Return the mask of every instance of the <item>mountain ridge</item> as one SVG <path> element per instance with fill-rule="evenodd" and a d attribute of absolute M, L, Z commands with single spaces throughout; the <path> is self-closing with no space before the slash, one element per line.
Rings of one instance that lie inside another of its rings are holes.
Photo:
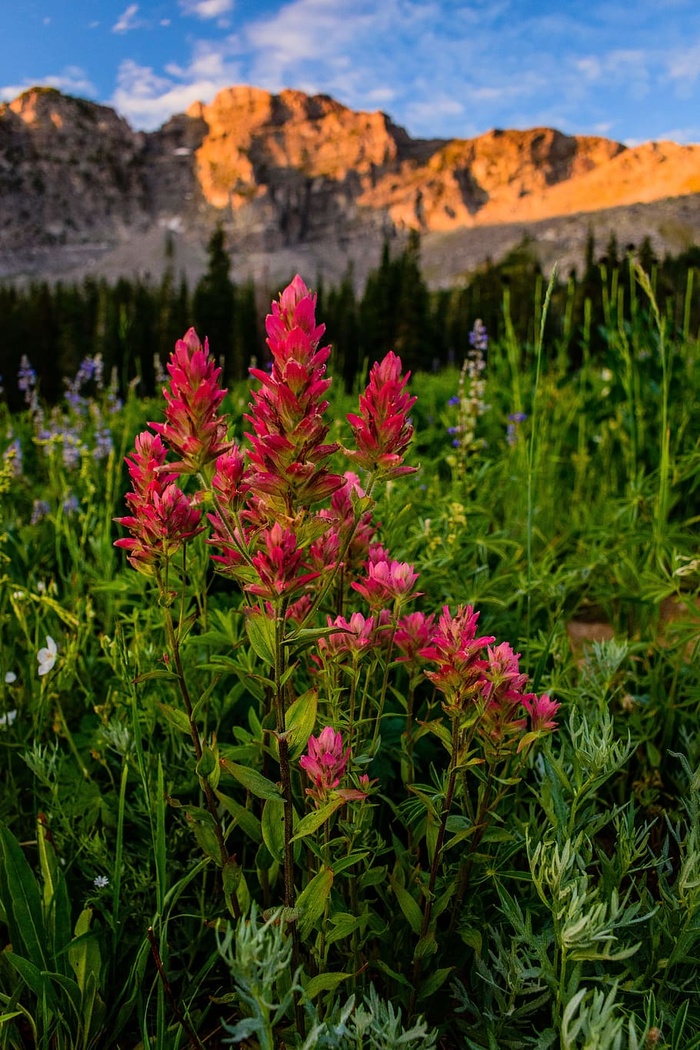
<path fill-rule="evenodd" d="M 631 230 L 648 235 L 659 251 L 670 250 L 668 229 L 691 245 L 700 236 L 700 147 L 654 141 L 631 147 L 600 136 L 573 136 L 545 127 L 522 130 L 492 129 L 472 139 L 415 139 L 383 112 L 354 111 L 329 96 L 287 89 L 277 94 L 243 84 L 221 90 L 209 104 L 195 103 L 153 132 L 134 131 L 112 108 L 45 88 L 32 88 L 0 107 L 0 279 L 149 273 L 157 278 L 168 262 L 194 280 L 206 265 L 206 242 L 217 223 L 223 224 L 233 256 L 234 276 L 275 279 L 302 268 L 312 280 L 319 269 L 336 280 L 351 264 L 360 283 L 388 238 L 401 244 L 409 229 L 419 229 L 433 282 L 444 283 L 503 251 L 505 230 L 536 231 L 549 223 L 544 249 L 545 262 L 562 231 L 561 258 L 576 265 L 588 228 L 625 226 L 624 209 L 635 211 Z M 443 247 L 451 239 L 456 257 L 448 258 Z"/>

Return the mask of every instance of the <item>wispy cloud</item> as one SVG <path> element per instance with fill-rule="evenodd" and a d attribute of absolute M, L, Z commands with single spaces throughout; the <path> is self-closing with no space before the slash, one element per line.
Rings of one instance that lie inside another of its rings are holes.
<path fill-rule="evenodd" d="M 167 77 L 156 73 L 152 67 L 142 66 L 132 60 L 126 60 L 121 64 L 118 74 L 118 85 L 110 102 L 133 126 L 151 130 L 161 125 L 175 113 L 182 113 L 195 101 L 209 102 L 218 91 L 236 81 L 236 66 L 226 63 L 223 55 L 210 47 L 200 44 L 190 64 L 185 69 L 171 63 L 166 69 Z"/>
<path fill-rule="evenodd" d="M 233 0 L 180 0 L 180 6 L 184 14 L 198 17 L 205 20 L 219 18 L 228 14 L 233 9 Z"/>
<path fill-rule="evenodd" d="M 82 96 L 94 97 L 98 94 L 96 87 L 81 68 L 76 66 L 68 66 L 58 75 L 50 75 L 34 79 L 27 78 L 20 84 L 13 84 L 0 86 L 0 101 L 11 101 L 29 88 L 37 86 L 53 87 L 62 92 Z"/>
<path fill-rule="evenodd" d="M 631 21 L 627 0 L 593 0 L 584 8 L 563 5 L 556 9 L 506 0 L 352 0 L 279 0 L 273 8 L 249 17 L 241 3 L 234 30 L 209 40 L 189 40 L 190 56 L 161 64 L 122 63 L 112 102 L 136 126 L 153 127 L 197 99 L 207 102 L 221 88 L 244 82 L 276 93 L 289 86 L 312 93 L 325 92 L 354 109 L 383 109 L 414 135 L 426 137 L 468 137 L 492 127 L 556 126 L 573 133 L 599 133 L 602 128 L 621 138 L 621 114 L 636 113 L 632 135 L 644 126 L 663 88 L 678 98 L 693 97 L 700 74 L 700 18 L 694 13 L 696 0 L 640 0 Z M 224 27 L 236 0 L 179 0 L 180 13 Z M 659 2 L 670 12 L 683 10 L 683 30 L 657 29 Z M 135 3 L 128 7 L 117 24 L 145 26 Z"/>
<path fill-rule="evenodd" d="M 130 4 L 119 17 L 119 18 L 112 28 L 112 32 L 122 34 L 134 29 L 138 27 L 139 23 L 137 18 L 138 10 L 138 4 Z"/>

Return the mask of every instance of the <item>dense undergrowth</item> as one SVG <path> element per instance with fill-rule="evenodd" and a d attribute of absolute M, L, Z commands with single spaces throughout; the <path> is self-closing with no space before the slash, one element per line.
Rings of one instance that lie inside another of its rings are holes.
<path fill-rule="evenodd" d="M 0 645 L 0 1047 L 77 1047 L 279 1046 L 626 1048 L 700 1046 L 698 947 L 700 936 L 700 665 L 698 658 L 700 560 L 697 549 L 700 379 L 698 338 L 659 315 L 645 274 L 637 272 L 639 304 L 633 323 L 609 314 L 604 353 L 592 357 L 584 339 L 576 372 L 558 345 L 487 341 L 478 327 L 465 367 L 411 377 L 413 440 L 405 461 L 418 472 L 374 477 L 371 498 L 354 489 L 354 519 L 372 514 L 373 542 L 419 575 L 367 643 L 337 656 L 326 616 L 375 613 L 360 570 L 324 590 L 322 574 L 298 589 L 322 595 L 311 619 L 274 631 L 289 607 L 250 593 L 251 572 L 214 573 L 207 533 L 194 536 L 149 575 L 134 571 L 115 544 L 129 480 L 122 461 L 149 420 L 162 420 L 166 402 L 120 397 L 89 361 L 57 411 L 41 406 L 29 367 L 23 375 L 28 410 L 1 419 Z M 479 612 L 478 634 L 511 645 L 535 695 L 557 700 L 556 731 L 484 733 L 485 706 L 456 704 L 433 677 L 435 658 L 398 648 L 397 621 L 409 611 L 437 618 L 468 606 Z M 331 386 L 327 442 L 351 446 L 357 399 Z M 326 726 L 343 735 L 330 741 L 336 781 L 313 781 L 299 760 Z M 235 442 L 248 447 L 250 384 L 234 388 L 223 401 Z M 340 448 L 329 455 L 328 468 L 341 474 L 352 466 Z M 323 537 L 318 529 L 299 542 L 307 553 Z"/>

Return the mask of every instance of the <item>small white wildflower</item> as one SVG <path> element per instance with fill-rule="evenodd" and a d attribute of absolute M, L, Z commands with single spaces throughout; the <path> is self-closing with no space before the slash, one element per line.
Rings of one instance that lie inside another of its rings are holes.
<path fill-rule="evenodd" d="M 37 659 L 39 663 L 38 672 L 39 676 L 43 676 L 52 670 L 56 661 L 57 653 L 57 646 L 51 636 L 46 636 L 46 642 L 47 644 L 45 648 L 41 648 L 37 654 Z"/>
<path fill-rule="evenodd" d="M 5 673 L 4 680 L 6 684 L 10 684 L 14 683 L 17 679 L 17 675 L 13 671 L 9 671 Z"/>
<path fill-rule="evenodd" d="M 102 889 L 106 888 L 109 884 L 109 878 L 104 875 L 97 875 L 93 880 L 93 884 L 96 889 Z"/>
<path fill-rule="evenodd" d="M 13 599 L 19 601 L 25 599 L 25 592 L 20 590 L 15 590 L 12 595 Z"/>
<path fill-rule="evenodd" d="M 12 726 L 16 718 L 17 714 L 17 710 L 12 710 L 1 716 L 0 717 L 0 727 L 7 727 Z"/>

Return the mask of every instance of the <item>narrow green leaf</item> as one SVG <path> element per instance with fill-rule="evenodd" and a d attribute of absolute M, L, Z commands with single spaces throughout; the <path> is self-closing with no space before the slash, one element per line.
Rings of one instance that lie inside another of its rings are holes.
<path fill-rule="evenodd" d="M 455 967 L 451 966 L 438 969 L 433 973 L 420 985 L 418 999 L 420 1001 L 432 995 L 438 990 L 453 971 Z"/>
<path fill-rule="evenodd" d="M 332 869 L 324 866 L 307 885 L 297 899 L 296 906 L 301 913 L 300 930 L 302 937 L 306 937 L 316 922 L 322 915 L 332 887 L 334 877 Z"/>
<path fill-rule="evenodd" d="M 307 997 L 312 999 L 322 992 L 333 991 L 345 980 L 353 975 L 350 973 L 339 972 L 341 973 L 327 973 L 319 974 L 309 980 L 304 990 Z"/>
<path fill-rule="evenodd" d="M 0 895 L 6 915 L 11 942 L 18 952 L 25 949 L 22 953 L 41 971 L 49 968 L 45 950 L 47 941 L 45 925 L 43 920 L 39 890 L 33 873 L 18 842 L 6 826 L 0 823 L 0 849 L 2 856 L 0 867 Z"/>
<path fill-rule="evenodd" d="M 369 855 L 369 851 L 366 850 L 362 851 L 355 851 L 333 862 L 333 870 L 336 875 L 364 859 Z"/>
<path fill-rule="evenodd" d="M 271 798 L 266 800 L 262 815 L 261 826 L 263 840 L 273 858 L 280 863 L 283 863 L 284 841 L 284 803 L 282 798 Z"/>
<path fill-rule="evenodd" d="M 188 717 L 185 712 L 171 706 L 167 704 L 158 702 L 158 707 L 170 725 L 179 732 L 187 736 L 191 736 L 191 729 Z"/>
<path fill-rule="evenodd" d="M 55 992 L 47 974 L 28 959 L 11 951 L 3 952 L 3 958 L 9 961 L 26 985 L 37 997 L 40 1001 L 45 998 L 50 1007 L 55 1009 L 56 1005 Z"/>
<path fill-rule="evenodd" d="M 309 689 L 290 706 L 286 713 L 285 724 L 289 745 L 289 754 L 290 760 L 295 761 L 303 752 L 313 731 L 316 722 L 318 697 L 316 689 Z"/>
<path fill-rule="evenodd" d="M 99 978 L 101 967 L 101 956 L 97 936 L 90 931 L 93 915 L 93 908 L 84 908 L 75 925 L 75 939 L 71 944 L 68 950 L 69 961 L 75 975 L 81 994 L 85 994 L 88 977 L 92 974 Z"/>
<path fill-rule="evenodd" d="M 58 864 L 55 848 L 50 840 L 47 828 L 41 817 L 37 822 L 37 842 L 43 886 L 43 912 L 45 928 L 49 937 L 54 965 L 63 973 L 67 973 L 67 966 L 64 951 L 71 939 L 71 912 L 69 896 L 64 876 Z"/>
<path fill-rule="evenodd" d="M 253 812 L 247 809 L 235 800 L 227 796 L 220 791 L 216 791 L 216 795 L 224 808 L 235 821 L 238 826 L 240 826 L 246 835 L 258 844 L 262 842 L 262 835 L 260 821 Z"/>
<path fill-rule="evenodd" d="M 256 797 L 267 800 L 274 800 L 282 798 L 279 788 L 255 769 L 222 758 L 220 762 L 223 769 L 232 776 Z"/>
<path fill-rule="evenodd" d="M 246 631 L 251 645 L 258 657 L 270 666 L 275 666 L 275 623 L 267 615 L 260 613 L 251 613 L 246 620 Z"/>
<path fill-rule="evenodd" d="M 292 841 L 296 841 L 313 833 L 320 827 L 343 805 L 345 800 L 342 798 L 335 798 L 321 807 L 313 811 L 299 821 L 294 835 Z"/>
<path fill-rule="evenodd" d="M 390 876 L 390 884 L 397 898 L 400 907 L 412 930 L 416 935 L 420 934 L 422 923 L 422 913 L 418 904 L 408 891 L 392 876 Z"/>

